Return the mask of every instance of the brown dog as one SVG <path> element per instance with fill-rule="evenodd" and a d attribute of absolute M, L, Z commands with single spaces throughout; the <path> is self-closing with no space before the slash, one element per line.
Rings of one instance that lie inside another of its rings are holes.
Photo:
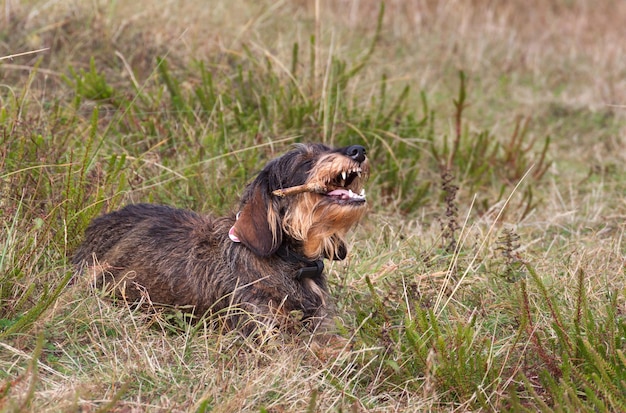
<path fill-rule="evenodd" d="M 291 312 L 298 312 L 304 320 L 322 320 L 328 315 L 326 302 L 328 292 L 323 259 L 343 260 L 347 253 L 344 235 L 364 214 L 366 207 L 363 185 L 370 173 L 365 148 L 357 145 L 336 149 L 320 144 L 303 144 L 267 164 L 244 192 L 237 215 L 215 218 L 165 206 L 142 204 L 132 205 L 97 218 L 87 228 L 84 241 L 72 259 L 82 272 L 87 266 L 99 284 L 108 286 L 122 297 L 133 302 L 147 296 L 151 302 L 177 306 L 191 306 L 195 315 L 226 313 L 227 326 L 249 333 L 254 329 L 247 321 L 260 319 L 265 325 L 282 324 Z M 312 322 L 310 328 L 315 328 L 320 322 Z"/>

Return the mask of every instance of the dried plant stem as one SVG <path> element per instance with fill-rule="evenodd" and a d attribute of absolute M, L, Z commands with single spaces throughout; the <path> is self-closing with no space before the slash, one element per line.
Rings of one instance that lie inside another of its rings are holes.
<path fill-rule="evenodd" d="M 324 193 L 326 192 L 326 187 L 318 183 L 309 183 L 300 185 L 287 188 L 279 189 L 272 192 L 272 194 L 276 196 L 283 197 L 300 194 L 305 192 Z"/>

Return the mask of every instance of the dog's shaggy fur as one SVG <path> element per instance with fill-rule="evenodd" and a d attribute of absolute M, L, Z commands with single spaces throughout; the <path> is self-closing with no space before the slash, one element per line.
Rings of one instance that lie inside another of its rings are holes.
<path fill-rule="evenodd" d="M 154 303 L 190 307 L 196 316 L 228 310 L 227 326 L 250 331 L 251 327 L 240 325 L 252 318 L 274 325 L 291 312 L 299 312 L 304 319 L 319 320 L 327 317 L 327 285 L 322 259 L 343 260 L 347 255 L 344 235 L 363 216 L 366 206 L 363 185 L 369 174 L 369 164 L 363 147 L 357 145 L 336 149 L 319 144 L 299 145 L 284 155 L 269 162 L 243 194 L 238 213 L 226 217 L 216 218 L 170 207 L 146 204 L 132 205 L 97 218 L 87 228 L 84 241 L 72 259 L 82 273 L 86 268 L 99 285 L 107 286 L 119 296 L 132 302 L 147 298 Z M 243 313 L 256 317 L 240 317 Z"/>

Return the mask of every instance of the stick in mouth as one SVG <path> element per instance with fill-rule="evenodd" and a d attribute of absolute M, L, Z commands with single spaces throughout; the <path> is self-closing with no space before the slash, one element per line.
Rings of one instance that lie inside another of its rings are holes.
<path fill-rule="evenodd" d="M 299 185 L 287 188 L 274 190 L 272 194 L 276 196 L 283 197 L 294 195 L 306 192 L 322 193 L 326 193 L 326 187 L 317 183 L 306 183 L 308 184 Z"/>

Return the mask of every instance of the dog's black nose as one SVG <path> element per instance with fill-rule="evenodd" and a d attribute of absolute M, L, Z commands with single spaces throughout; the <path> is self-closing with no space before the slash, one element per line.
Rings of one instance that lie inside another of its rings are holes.
<path fill-rule="evenodd" d="M 352 145 L 346 149 L 346 155 L 353 159 L 354 160 L 360 163 L 364 161 L 366 158 L 366 148 L 360 145 Z"/>

